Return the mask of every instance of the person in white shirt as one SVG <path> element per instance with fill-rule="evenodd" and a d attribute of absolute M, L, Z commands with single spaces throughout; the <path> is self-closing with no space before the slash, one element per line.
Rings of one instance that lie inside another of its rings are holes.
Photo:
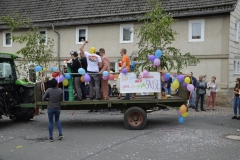
<path fill-rule="evenodd" d="M 89 53 L 86 51 L 84 49 L 85 44 L 89 42 L 87 41 L 85 41 L 80 48 L 80 50 L 85 56 L 86 57 L 88 66 L 87 65 L 87 70 L 86 72 L 90 75 L 91 79 L 89 85 L 90 93 L 90 100 L 93 100 L 93 88 L 95 83 L 96 97 L 96 99 L 99 100 L 101 100 L 100 93 L 100 80 L 99 69 L 100 68 L 102 67 L 102 61 L 100 56 L 96 54 L 96 49 L 93 47 L 91 47 L 90 52 L 92 53 Z"/>
<path fill-rule="evenodd" d="M 215 110 L 216 98 L 217 86 L 216 81 L 215 83 L 216 78 L 217 77 L 213 76 L 211 82 L 210 80 L 207 84 L 207 94 L 208 98 L 207 105 L 207 110 L 211 109 L 210 108 L 210 101 L 212 98 L 212 108 L 213 112 Z"/>

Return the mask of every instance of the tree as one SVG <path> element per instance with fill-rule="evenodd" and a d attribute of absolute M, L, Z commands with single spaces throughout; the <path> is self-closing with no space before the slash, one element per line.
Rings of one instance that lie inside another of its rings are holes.
<path fill-rule="evenodd" d="M 22 70 L 28 71 L 27 67 L 29 63 L 30 64 L 33 64 L 41 66 L 47 68 L 50 66 L 50 61 L 54 56 L 53 45 L 54 47 L 53 40 L 53 39 L 48 38 L 47 40 L 45 36 L 41 34 L 38 27 L 34 26 L 33 22 L 28 18 L 25 18 L 18 14 L 12 14 L 14 15 L 10 15 L 1 17 L 1 20 L 6 23 L 12 33 L 12 37 L 13 42 L 19 43 L 21 44 L 25 44 L 25 46 L 19 50 L 18 49 L 17 53 L 21 58 L 17 67 L 17 71 Z M 25 28 L 26 32 L 25 33 L 18 35 L 14 35 L 15 32 L 20 30 L 20 29 L 24 30 Z M 23 74 L 25 73 L 23 72 L 21 73 L 25 76 L 28 76 Z M 28 72 L 24 72 L 27 73 L 28 75 Z"/>
<path fill-rule="evenodd" d="M 138 21 L 145 24 L 135 29 L 135 33 L 140 40 L 137 44 L 139 49 L 137 52 L 138 56 L 137 61 L 143 62 L 136 65 L 136 68 L 141 70 L 146 69 L 149 71 L 155 71 L 158 69 L 154 67 L 148 59 L 148 54 L 153 54 L 158 49 L 162 50 L 161 65 L 161 69 L 169 70 L 175 70 L 179 73 L 182 68 L 187 66 L 190 64 L 199 62 L 200 61 L 189 53 L 182 54 L 179 49 L 173 48 L 175 47 L 170 46 L 175 39 L 174 37 L 178 33 L 172 29 L 171 26 L 176 20 L 174 20 L 170 13 L 164 11 L 161 4 L 157 0 L 150 0 L 146 8 L 151 10 L 145 13 L 143 17 Z"/>

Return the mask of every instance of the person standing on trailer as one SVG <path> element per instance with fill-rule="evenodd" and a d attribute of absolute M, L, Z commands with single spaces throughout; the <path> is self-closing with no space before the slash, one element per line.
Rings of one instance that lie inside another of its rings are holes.
<path fill-rule="evenodd" d="M 48 127 L 49 129 L 49 133 L 50 139 L 49 137 L 50 142 L 53 142 L 53 118 L 55 115 L 55 122 L 57 126 L 59 133 L 59 137 L 57 138 L 61 140 L 63 137 L 61 124 L 59 118 L 60 118 L 61 106 L 61 102 L 63 98 L 63 93 L 62 89 L 57 87 L 57 83 L 58 83 L 55 79 L 51 79 L 53 80 L 50 80 L 50 84 L 51 88 L 48 88 L 42 98 L 43 101 L 46 101 L 47 98 L 49 98 L 49 100 L 47 108 L 49 123 Z"/>
<path fill-rule="evenodd" d="M 100 55 L 102 59 L 102 67 L 99 73 L 100 74 L 101 74 L 105 71 L 111 72 L 110 71 L 110 61 L 108 57 L 107 57 L 105 53 L 105 49 L 101 48 L 99 50 Z M 108 100 L 109 98 L 108 94 L 109 92 L 108 83 L 108 79 L 106 80 L 105 81 L 102 77 L 101 79 L 101 87 L 103 94 L 103 98 L 104 100 Z"/>
<path fill-rule="evenodd" d="M 87 71 L 87 60 L 85 56 L 83 55 L 85 54 L 79 51 L 78 53 L 80 54 L 80 59 L 82 68 L 86 71 Z M 82 92 L 82 99 L 86 99 L 86 94 L 85 89 L 86 91 L 85 86 L 85 82 L 81 82 L 81 87 L 80 85 Z"/>
<path fill-rule="evenodd" d="M 89 53 L 86 51 L 84 49 L 85 44 L 89 42 L 87 41 L 86 41 L 81 45 L 80 50 L 80 52 L 84 53 L 85 56 L 87 60 L 88 65 L 87 68 L 87 74 L 88 72 L 91 78 L 89 85 L 90 89 L 90 100 L 93 100 L 93 83 L 95 83 L 96 94 L 96 98 L 97 100 L 101 100 L 100 95 L 100 81 L 99 68 L 102 68 L 102 61 L 100 56 L 96 54 L 96 49 L 93 47 L 90 48 L 90 53 Z M 91 74 L 92 73 L 94 74 Z"/>
<path fill-rule="evenodd" d="M 71 69 L 73 74 L 74 73 L 78 73 L 78 69 L 81 68 L 81 64 L 79 59 L 78 57 L 78 53 L 76 51 L 72 51 L 70 52 L 72 59 L 72 61 L 68 62 L 67 64 Z M 76 74 L 71 76 L 74 78 L 74 85 L 76 89 L 77 94 L 77 98 L 76 101 L 82 101 L 82 93 L 80 85 L 81 86 L 80 76 L 81 76 L 80 74 Z"/>

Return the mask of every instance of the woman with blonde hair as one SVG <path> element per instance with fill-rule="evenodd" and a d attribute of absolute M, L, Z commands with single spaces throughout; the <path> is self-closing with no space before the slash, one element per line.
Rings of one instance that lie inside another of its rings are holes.
<path fill-rule="evenodd" d="M 215 108 L 216 100 L 217 84 L 215 81 L 216 81 L 216 77 L 214 75 L 211 80 L 211 82 L 210 80 L 207 84 L 207 94 L 208 98 L 207 103 L 207 112 L 210 108 L 210 101 L 212 98 L 212 109 L 214 112 Z"/>

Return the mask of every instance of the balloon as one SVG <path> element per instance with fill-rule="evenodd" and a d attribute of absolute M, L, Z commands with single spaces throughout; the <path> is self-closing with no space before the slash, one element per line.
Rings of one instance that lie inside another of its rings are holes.
<path fill-rule="evenodd" d="M 188 84 L 187 87 L 188 91 L 191 91 L 189 92 L 194 91 L 194 86 L 192 84 Z"/>
<path fill-rule="evenodd" d="M 37 66 L 34 68 L 36 72 L 40 72 L 42 69 L 42 67 L 41 66 Z"/>
<path fill-rule="evenodd" d="M 190 83 L 190 78 L 188 77 L 187 76 L 184 80 L 185 83 L 188 84 Z"/>
<path fill-rule="evenodd" d="M 177 79 L 176 78 L 172 84 L 172 87 L 175 89 L 179 88 L 179 84 L 180 85 Z"/>
<path fill-rule="evenodd" d="M 182 124 L 183 123 L 184 123 L 186 119 L 184 117 L 180 116 L 178 119 L 178 122 Z"/>
<path fill-rule="evenodd" d="M 59 77 L 59 82 L 63 82 L 64 78 L 63 74 L 62 76 L 61 74 Z"/>
<path fill-rule="evenodd" d="M 188 116 L 188 112 L 184 112 L 186 113 L 182 113 L 182 117 L 186 118 Z"/>
<path fill-rule="evenodd" d="M 66 74 L 65 77 L 66 79 L 70 79 L 71 77 L 71 75 L 70 74 Z"/>
<path fill-rule="evenodd" d="M 103 77 L 104 75 L 105 77 L 109 75 L 108 71 L 104 71 L 103 73 Z"/>
<path fill-rule="evenodd" d="M 59 76 L 57 76 L 56 78 L 55 76 L 55 80 L 59 83 Z"/>
<path fill-rule="evenodd" d="M 168 81 L 170 77 L 170 73 L 166 73 L 164 77 L 164 81 Z"/>
<path fill-rule="evenodd" d="M 56 68 L 52 66 L 50 69 L 50 71 L 55 72 L 57 69 Z"/>
<path fill-rule="evenodd" d="M 68 86 L 69 82 L 68 83 L 68 79 L 64 79 L 62 82 L 63 86 Z"/>
<path fill-rule="evenodd" d="M 92 53 L 92 54 L 96 53 L 96 48 L 95 47 L 91 47 L 90 49 L 90 53 Z"/>
<path fill-rule="evenodd" d="M 158 49 L 158 50 L 155 51 L 155 57 L 160 58 L 162 55 L 162 51 Z"/>
<path fill-rule="evenodd" d="M 109 74 L 108 76 L 109 80 L 114 80 L 114 75 L 113 74 Z"/>
<path fill-rule="evenodd" d="M 187 87 L 187 84 L 184 82 L 182 82 L 182 86 L 185 87 Z"/>
<path fill-rule="evenodd" d="M 114 78 L 118 78 L 118 74 L 114 74 Z"/>
<path fill-rule="evenodd" d="M 44 66 L 43 71 L 46 71 L 46 68 Z"/>
<path fill-rule="evenodd" d="M 86 82 L 90 82 L 91 79 L 89 75 L 87 74 L 85 74 L 84 77 L 84 81 Z"/>
<path fill-rule="evenodd" d="M 156 58 L 154 61 L 154 65 L 157 66 L 161 65 L 160 64 L 160 59 Z"/>
<path fill-rule="evenodd" d="M 107 80 L 108 78 L 108 76 L 103 76 L 103 78 L 102 76 L 103 80 Z"/>
<path fill-rule="evenodd" d="M 86 72 L 83 68 L 79 68 L 78 71 L 79 74 L 84 75 L 86 74 Z"/>
<path fill-rule="evenodd" d="M 178 76 L 177 77 L 178 81 L 181 83 L 182 83 L 184 79 L 184 75 L 180 75 Z"/>
<path fill-rule="evenodd" d="M 150 73 L 146 70 L 143 71 L 143 76 L 148 76 L 149 74 Z"/>
<path fill-rule="evenodd" d="M 180 108 L 180 112 L 183 113 L 185 113 L 187 111 L 187 107 L 184 105 L 183 104 Z"/>
<path fill-rule="evenodd" d="M 157 58 L 153 55 L 149 55 L 148 58 L 150 61 L 153 61 Z"/>
<path fill-rule="evenodd" d="M 86 82 L 84 80 L 84 76 L 81 76 L 80 78 L 81 82 Z"/>
<path fill-rule="evenodd" d="M 183 114 L 179 111 L 181 110 L 177 110 L 177 114 L 180 115 L 181 115 Z"/>
<path fill-rule="evenodd" d="M 128 72 L 126 68 L 123 68 L 122 73 L 127 74 L 127 72 Z"/>
<path fill-rule="evenodd" d="M 54 72 L 53 74 L 52 72 L 52 77 L 54 77 L 54 79 L 57 75 L 58 74 Z"/>

